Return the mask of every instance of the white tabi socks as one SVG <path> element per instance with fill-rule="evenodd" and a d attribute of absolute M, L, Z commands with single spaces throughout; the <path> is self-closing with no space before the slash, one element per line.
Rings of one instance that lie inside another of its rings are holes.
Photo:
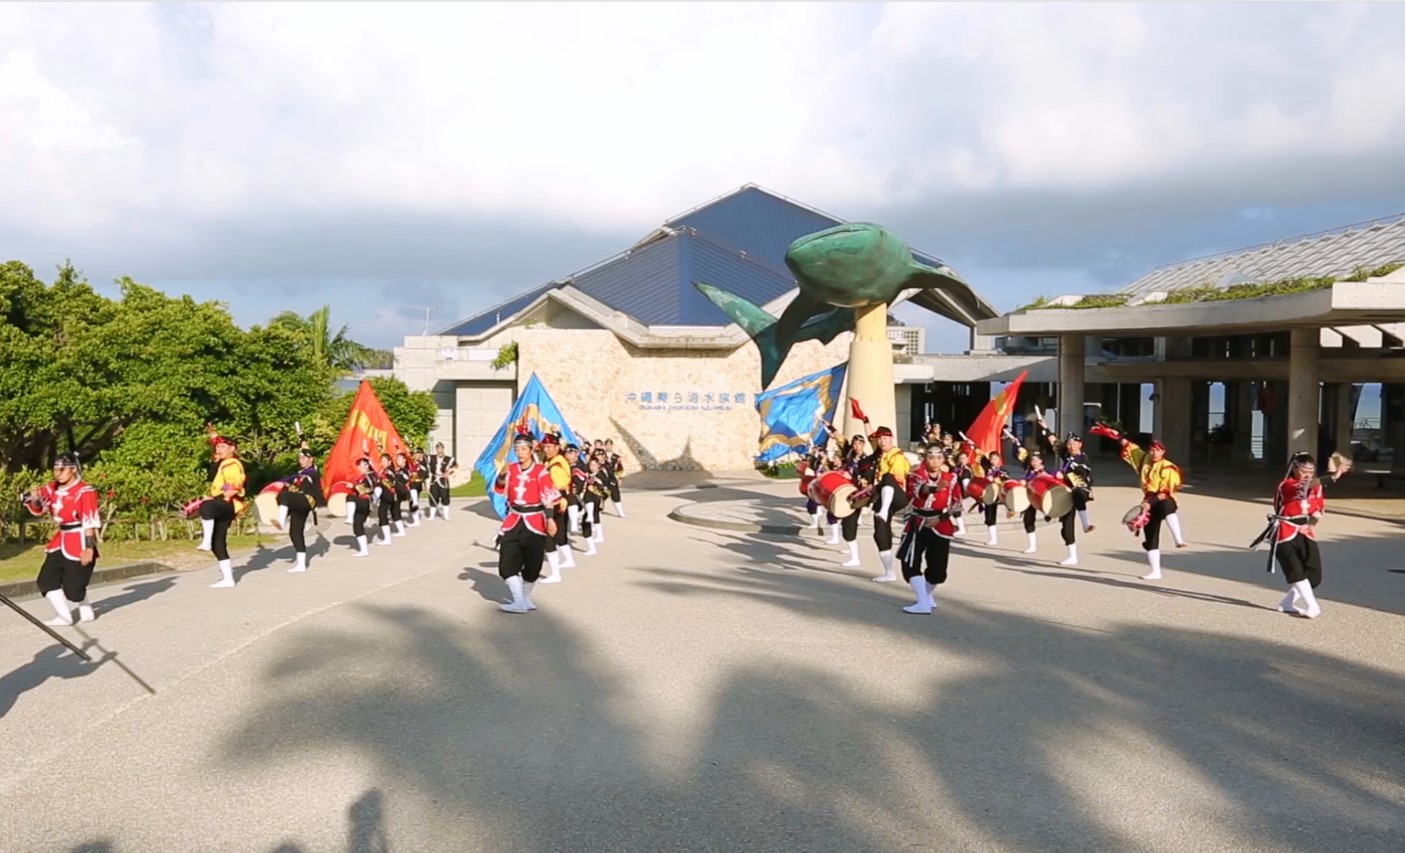
<path fill-rule="evenodd" d="M 440 508 L 443 520 L 449 520 L 449 506 L 443 504 Z"/>
<path fill-rule="evenodd" d="M 1028 547 L 1023 553 L 1028 554 L 1034 554 L 1037 550 L 1037 534 L 1033 532 L 1027 533 Z"/>
<path fill-rule="evenodd" d="M 202 535 L 202 542 L 197 546 L 197 550 L 208 551 L 212 551 L 212 541 L 214 522 L 212 519 L 201 519 Z"/>
<path fill-rule="evenodd" d="M 1059 563 L 1060 565 L 1069 566 L 1076 566 L 1078 563 L 1078 555 L 1076 543 L 1067 545 L 1068 553 L 1068 557 Z"/>
<path fill-rule="evenodd" d="M 562 579 L 561 569 L 559 563 L 559 558 L 556 551 L 551 551 L 546 554 L 547 559 L 551 572 L 548 576 L 541 577 L 538 582 L 544 584 L 551 584 L 560 583 Z"/>
<path fill-rule="evenodd" d="M 52 627 L 71 626 L 73 622 L 70 606 L 62 590 L 54 590 L 45 594 L 45 598 L 49 601 L 56 614 L 55 619 L 47 620 L 44 624 Z"/>
<path fill-rule="evenodd" d="M 404 522 L 401 519 L 400 521 L 391 521 L 395 536 L 403 537 L 407 535 Z"/>
<path fill-rule="evenodd" d="M 354 523 L 354 517 L 356 513 L 356 502 L 354 501 L 348 500 L 347 505 L 347 510 L 345 519 L 345 523 L 350 525 Z"/>
<path fill-rule="evenodd" d="M 861 565 L 859 554 L 859 545 L 857 541 L 851 541 L 847 543 L 849 555 L 848 560 L 842 564 L 845 567 L 857 567 Z"/>
<path fill-rule="evenodd" d="M 1091 524 L 1088 510 L 1085 509 L 1081 510 L 1076 510 L 1084 533 L 1092 532 L 1095 526 Z"/>
<path fill-rule="evenodd" d="M 580 531 L 580 526 L 581 516 L 580 507 L 572 505 L 568 506 L 569 526 L 571 534 L 578 534 Z"/>
<path fill-rule="evenodd" d="M 879 511 L 875 513 L 875 517 L 884 521 L 888 520 L 892 502 L 894 498 L 894 488 L 891 486 L 883 486 L 881 490 L 881 507 Z"/>
<path fill-rule="evenodd" d="M 1287 594 L 1277 607 L 1280 612 L 1297 615 L 1300 612 L 1297 606 L 1298 600 L 1298 593 L 1295 585 L 1290 585 Z"/>
<path fill-rule="evenodd" d="M 295 552 L 295 565 L 287 570 L 288 573 L 299 573 L 306 572 L 307 568 L 306 560 L 307 556 L 306 552 Z"/>
<path fill-rule="evenodd" d="M 615 509 L 615 513 L 617 517 L 624 518 L 625 514 L 623 507 L 622 501 L 615 501 L 614 504 Z"/>
<path fill-rule="evenodd" d="M 841 535 L 841 524 L 837 522 L 830 525 L 831 535 L 825 544 L 834 545 L 841 544 L 842 540 Z"/>
<path fill-rule="evenodd" d="M 538 609 L 531 596 L 536 584 L 523 582 L 523 600 L 529 612 Z"/>
<path fill-rule="evenodd" d="M 289 512 L 288 506 L 279 504 L 278 509 L 278 517 L 275 526 L 278 530 L 283 530 L 286 523 Z"/>
<path fill-rule="evenodd" d="M 965 536 L 966 532 L 964 520 L 964 515 L 962 516 L 958 516 L 954 519 L 955 525 L 955 536 Z"/>
<path fill-rule="evenodd" d="M 217 564 L 217 568 L 221 575 L 221 580 L 209 586 L 212 588 L 234 588 L 235 582 L 232 573 L 232 562 L 229 560 L 220 560 Z"/>
<path fill-rule="evenodd" d="M 811 513 L 811 520 L 814 531 L 823 532 L 824 522 L 824 514 L 822 509 L 817 507 L 815 511 Z"/>
<path fill-rule="evenodd" d="M 390 527 L 388 525 L 379 527 L 380 537 L 377 541 L 378 545 L 388 546 L 392 544 Z"/>
<path fill-rule="evenodd" d="M 420 526 L 420 511 L 419 494 L 418 490 L 410 490 L 410 503 L 416 508 L 410 512 L 410 526 L 415 527 Z"/>
<path fill-rule="evenodd" d="M 893 568 L 893 562 L 894 552 L 891 550 L 879 552 L 880 560 L 884 568 L 884 574 L 878 577 L 872 578 L 876 582 L 890 582 L 898 580 Z"/>
<path fill-rule="evenodd" d="M 936 606 L 932 593 L 933 586 L 927 583 L 923 575 L 917 575 L 910 579 L 909 583 L 917 598 L 916 603 L 902 608 L 904 612 L 914 614 L 930 614 Z"/>
<path fill-rule="evenodd" d="M 1177 548 L 1181 548 L 1186 547 L 1186 543 L 1182 534 L 1178 516 L 1175 512 L 1166 516 L 1165 521 L 1172 534 L 1172 536 Z"/>
<path fill-rule="evenodd" d="M 592 536 L 585 539 L 587 550 L 583 551 L 583 556 L 595 556 L 598 552 L 596 548 L 596 539 Z"/>
<path fill-rule="evenodd" d="M 997 527 L 994 525 L 987 525 L 988 537 L 987 544 L 993 546 L 998 545 L 998 536 Z"/>
<path fill-rule="evenodd" d="M 1146 575 L 1142 576 L 1142 580 L 1158 580 L 1162 578 L 1161 565 L 1161 553 L 1159 549 L 1154 549 L 1146 552 L 1151 571 Z"/>
<path fill-rule="evenodd" d="M 593 528 L 591 541 L 595 543 L 604 543 L 605 537 L 603 525 L 597 517 L 593 522 Z"/>
<path fill-rule="evenodd" d="M 84 599 L 75 603 L 78 609 L 79 616 L 78 622 L 90 622 L 95 620 L 95 614 L 85 594 Z"/>
<path fill-rule="evenodd" d="M 1306 609 L 1299 611 L 1301 615 L 1307 618 L 1317 618 L 1321 613 L 1321 609 L 1316 599 L 1310 581 L 1305 579 L 1293 585 L 1298 595 L 1304 602 Z"/>
<path fill-rule="evenodd" d="M 526 613 L 529 609 L 526 599 L 526 592 L 524 582 L 520 575 L 514 575 L 505 581 L 512 598 L 511 602 L 506 604 L 500 604 L 500 610 L 511 613 Z"/>
<path fill-rule="evenodd" d="M 574 568 L 576 565 L 571 546 L 567 544 L 558 547 L 558 559 L 560 568 Z"/>
<path fill-rule="evenodd" d="M 369 556 L 367 537 L 364 535 L 355 537 L 359 551 L 352 556 L 359 557 L 364 557 Z"/>

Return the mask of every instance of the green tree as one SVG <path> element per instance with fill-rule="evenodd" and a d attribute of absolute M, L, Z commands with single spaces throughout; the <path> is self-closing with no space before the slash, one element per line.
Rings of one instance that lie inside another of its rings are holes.
<path fill-rule="evenodd" d="M 382 365 L 388 355 L 385 351 L 373 349 L 350 339 L 347 335 L 348 327 L 344 325 L 332 334 L 330 323 L 330 306 L 325 306 L 304 317 L 292 311 L 283 311 L 271 321 L 270 326 L 287 329 L 306 336 L 311 343 L 314 357 L 331 368 L 344 374 Z"/>

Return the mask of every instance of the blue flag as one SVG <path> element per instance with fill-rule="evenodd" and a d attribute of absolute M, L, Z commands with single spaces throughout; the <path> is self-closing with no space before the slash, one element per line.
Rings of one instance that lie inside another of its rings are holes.
<path fill-rule="evenodd" d="M 474 468 L 486 481 L 490 501 L 499 518 L 506 518 L 508 506 L 506 498 L 494 492 L 492 487 L 497 475 L 516 459 L 512 451 L 512 442 L 517 433 L 529 433 L 538 441 L 550 432 L 561 436 L 562 445 L 579 442 L 537 376 L 533 373 L 509 415 L 475 463 Z"/>
<path fill-rule="evenodd" d="M 848 363 L 801 378 L 787 385 L 756 395 L 756 407 L 763 422 L 757 461 L 772 462 L 790 453 L 802 454 L 828 439 L 826 424 L 834 418 Z"/>

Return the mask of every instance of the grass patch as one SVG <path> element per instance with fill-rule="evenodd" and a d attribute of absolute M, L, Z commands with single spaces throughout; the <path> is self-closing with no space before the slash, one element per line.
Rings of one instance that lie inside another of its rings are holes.
<path fill-rule="evenodd" d="M 99 545 L 98 569 L 147 560 L 166 562 L 161 558 L 174 557 L 189 558 L 194 552 L 196 541 L 179 538 L 163 541 L 124 541 Z M 10 542 L 0 544 L 0 582 L 34 579 L 45 558 L 44 541 L 21 544 Z M 228 544 L 231 551 L 252 547 L 260 543 L 269 541 L 275 537 L 250 535 L 229 536 Z M 203 555 L 212 563 L 213 556 Z"/>
<path fill-rule="evenodd" d="M 480 473 L 475 472 L 469 481 L 452 489 L 450 493 L 452 498 L 483 497 L 487 492 L 487 484 Z"/>

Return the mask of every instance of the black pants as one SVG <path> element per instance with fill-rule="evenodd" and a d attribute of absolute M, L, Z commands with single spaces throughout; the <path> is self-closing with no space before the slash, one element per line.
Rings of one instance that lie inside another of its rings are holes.
<path fill-rule="evenodd" d="M 928 582 L 939 585 L 947 580 L 950 552 L 950 540 L 943 537 L 930 528 L 922 528 L 915 533 L 912 545 L 912 553 L 902 563 L 902 567 L 904 580 L 909 581 L 920 573 Z"/>
<path fill-rule="evenodd" d="M 418 511 L 419 507 L 419 503 L 420 483 L 413 483 L 406 487 L 405 499 L 408 501 L 408 509 L 412 515 Z"/>
<path fill-rule="evenodd" d="M 228 560 L 227 539 L 229 529 L 235 517 L 235 509 L 233 503 L 221 498 L 212 498 L 204 501 L 200 506 L 199 515 L 201 519 L 214 521 L 211 542 L 212 554 L 219 560 Z"/>
<path fill-rule="evenodd" d="M 1317 541 L 1299 533 L 1292 540 L 1276 545 L 1275 558 L 1284 575 L 1286 582 L 1291 585 L 1307 579 L 1313 589 L 1317 588 L 1322 580 L 1322 565 L 1320 552 Z"/>
<path fill-rule="evenodd" d="M 359 495 L 349 498 L 354 502 L 353 525 L 353 533 L 358 537 L 363 537 L 367 534 L 365 526 L 370 514 L 371 500 L 369 496 Z"/>
<path fill-rule="evenodd" d="M 1076 541 L 1075 520 L 1077 516 L 1077 510 L 1074 509 L 1065 514 L 1061 519 L 1061 535 L 1063 542 L 1067 545 L 1073 545 Z"/>
<path fill-rule="evenodd" d="M 619 483 L 617 477 L 612 474 L 608 482 L 607 487 L 609 494 L 610 500 L 616 504 L 620 503 L 621 499 L 621 495 Z"/>
<path fill-rule="evenodd" d="M 1149 512 L 1149 520 L 1144 530 L 1144 538 L 1143 547 L 1145 551 L 1159 550 L 1159 542 L 1162 523 L 1167 516 L 1176 512 L 1178 508 L 1174 498 L 1167 498 L 1152 503 Z"/>
<path fill-rule="evenodd" d="M 402 519 L 401 511 L 396 492 L 392 490 L 386 490 L 382 492 L 378 513 L 378 520 L 381 527 L 388 527 L 391 520 L 399 523 Z"/>
<path fill-rule="evenodd" d="M 987 527 L 994 527 L 997 523 L 997 514 L 999 506 L 998 504 L 983 505 L 984 518 L 984 522 Z"/>
<path fill-rule="evenodd" d="M 1080 488 L 1071 490 L 1073 509 L 1076 511 L 1082 511 L 1086 510 L 1088 504 L 1092 499 L 1089 491 Z"/>
<path fill-rule="evenodd" d="M 550 548 L 548 549 L 553 551 L 561 547 L 569 546 L 569 521 L 566 510 L 563 509 L 558 512 L 557 518 L 556 533 L 554 538 L 550 543 Z"/>
<path fill-rule="evenodd" d="M 598 518 L 602 502 L 601 498 L 597 496 L 587 495 L 581 505 L 581 515 L 582 534 L 587 538 L 591 538 L 593 531 L 593 519 Z"/>
<path fill-rule="evenodd" d="M 97 559 L 97 550 L 94 546 L 94 560 L 86 566 L 81 565 L 79 561 L 70 559 L 64 555 L 61 549 L 47 553 L 36 579 L 36 584 L 42 594 L 46 595 L 51 591 L 62 589 L 67 600 L 74 602 L 84 601 Z"/>
<path fill-rule="evenodd" d="M 852 542 L 856 541 L 860 516 L 862 513 L 862 508 L 855 510 L 840 520 L 842 539 L 846 542 Z"/>
<path fill-rule="evenodd" d="M 874 514 L 874 541 L 880 553 L 893 549 L 892 521 L 894 516 L 909 504 L 905 489 L 891 474 L 886 474 L 875 487 L 873 498 Z M 886 519 L 878 519 L 877 512 L 882 509 L 882 490 L 883 486 L 893 486 L 894 496 Z"/>
<path fill-rule="evenodd" d="M 520 574 L 526 583 L 534 583 L 539 579 L 546 551 L 547 537 L 529 530 L 525 522 L 520 521 L 513 529 L 499 536 L 500 547 L 499 554 L 499 575 L 504 580 Z M 558 530 L 564 525 L 558 524 Z"/>
<path fill-rule="evenodd" d="M 278 494 L 277 503 L 288 508 L 290 526 L 289 531 L 290 538 L 295 548 L 295 552 L 306 553 L 305 534 L 305 528 L 309 515 L 315 508 L 315 504 L 311 497 L 302 493 L 293 493 L 285 489 Z"/>
<path fill-rule="evenodd" d="M 448 506 L 450 502 L 450 489 L 446 483 L 437 480 L 430 484 L 429 492 L 430 500 L 432 506 Z"/>

